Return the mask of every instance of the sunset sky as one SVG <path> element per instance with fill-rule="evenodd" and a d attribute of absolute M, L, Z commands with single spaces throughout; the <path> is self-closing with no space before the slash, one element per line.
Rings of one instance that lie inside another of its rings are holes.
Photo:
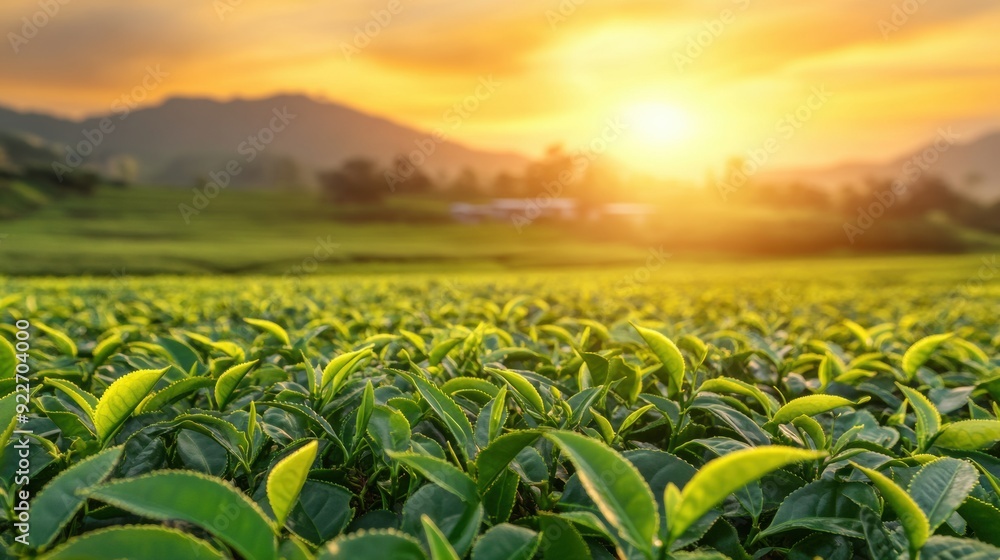
<path fill-rule="evenodd" d="M 781 144 L 773 165 L 807 165 L 886 158 L 927 142 L 944 125 L 970 138 L 1000 126 L 1000 4 L 994 0 L 817 0 L 797 3 L 776 0 L 668 1 L 613 0 L 513 1 L 373 0 L 132 0 L 69 0 L 25 43 L 13 37 L 40 8 L 37 0 L 6 0 L 0 7 L 0 23 L 8 42 L 2 52 L 0 105 L 77 116 L 108 111 L 113 102 L 139 84 L 150 64 L 170 74 L 145 102 L 154 104 L 169 96 L 256 97 L 298 91 L 420 128 L 443 127 L 445 110 L 474 93 L 481 79 L 491 78 L 501 86 L 462 121 L 453 138 L 472 146 L 537 154 L 554 141 L 579 148 L 601 134 L 609 119 L 620 119 L 629 129 L 609 148 L 614 157 L 636 168 L 666 176 L 695 178 L 775 136 Z M 790 137 L 779 132 L 784 115 L 812 102 Z M 378 30 L 367 45 L 356 42 L 357 27 Z M 375 23 L 371 11 L 397 10 L 385 26 Z M 825 102 L 814 97 L 820 89 L 832 94 Z M 688 48 L 700 39 L 700 52 Z"/>

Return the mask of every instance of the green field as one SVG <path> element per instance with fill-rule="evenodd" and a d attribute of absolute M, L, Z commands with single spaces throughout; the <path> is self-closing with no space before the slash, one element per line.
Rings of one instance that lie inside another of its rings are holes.
<path fill-rule="evenodd" d="M 310 559 L 403 558 L 439 560 L 574 559 L 918 558 L 930 560 L 1000 557 L 1000 328 L 1000 285 L 995 254 L 699 264 L 688 262 L 528 273 L 512 272 L 310 275 L 301 278 L 184 276 L 0 279 L 0 422 L 5 428 L 0 467 L 3 497 L 0 556 L 52 559 L 172 558 Z M 16 526 L 20 492 L 30 501 L 30 535 Z M 19 477 L 15 441 L 28 441 L 27 477 Z M 16 399 L 30 390 L 30 406 L 19 419 Z"/>
<path fill-rule="evenodd" d="M 313 194 L 254 191 L 226 191 L 186 224 L 177 208 L 180 203 L 191 204 L 190 189 L 103 189 L 88 197 L 70 197 L 18 219 L 0 224 L 0 232 L 8 234 L 0 244 L 0 274 L 111 275 L 123 269 L 132 274 L 171 273 L 282 274 L 313 256 L 321 239 L 338 248 L 318 263 L 320 271 L 337 272 L 395 270 L 476 269 L 551 266 L 609 261 L 622 263 L 641 258 L 644 249 L 634 242 L 606 241 L 591 236 L 576 240 L 541 223 L 518 233 L 510 222 L 470 226 L 455 224 L 447 216 L 447 202 L 397 198 L 380 208 L 341 207 L 319 202 Z"/>
<path fill-rule="evenodd" d="M 661 248 L 681 260 L 730 262 L 734 259 L 800 257 L 806 255 L 845 256 L 858 253 L 995 252 L 1000 249 L 1000 236 L 965 229 L 937 219 L 915 223 L 884 222 L 850 245 L 842 229 L 843 218 L 833 214 L 773 209 L 701 199 L 668 203 L 644 226 L 602 221 L 562 224 L 539 221 L 517 230 L 511 220 L 469 225 L 454 223 L 449 216 L 449 200 L 440 196 L 394 196 L 377 206 L 338 206 L 303 192 L 223 191 L 186 224 L 177 206 L 191 203 L 191 189 L 101 187 L 91 196 L 65 196 L 0 224 L 0 274 L 33 275 L 265 274 L 282 276 L 319 252 L 318 273 L 490 271 L 563 268 L 584 266 L 623 267 L 641 266 L 650 251 Z M 320 249 L 318 239 L 337 247 L 330 253 Z"/>

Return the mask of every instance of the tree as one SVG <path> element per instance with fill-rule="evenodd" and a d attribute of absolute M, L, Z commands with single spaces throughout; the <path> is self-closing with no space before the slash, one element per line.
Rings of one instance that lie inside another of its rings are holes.
<path fill-rule="evenodd" d="M 553 145 L 547 149 L 545 156 L 541 160 L 529 163 L 524 174 L 524 180 L 528 196 L 535 196 L 546 191 L 553 196 L 566 196 L 570 194 L 564 191 L 578 178 L 574 172 L 573 159 L 564 150 L 561 145 Z"/>
<path fill-rule="evenodd" d="M 456 176 L 450 184 L 448 190 L 452 195 L 465 198 L 475 197 L 481 194 L 479 180 L 474 170 L 468 167 L 464 167 Z"/>
<path fill-rule="evenodd" d="M 322 191 L 328 199 L 337 202 L 364 203 L 376 203 L 381 202 L 383 195 L 388 191 L 388 187 L 376 163 L 364 158 L 354 158 L 343 163 L 340 168 L 320 174 L 319 179 Z"/>
<path fill-rule="evenodd" d="M 505 171 L 500 173 L 495 177 L 490 190 L 493 196 L 504 198 L 504 197 L 511 198 L 523 195 L 523 182 L 512 174 Z"/>
<path fill-rule="evenodd" d="M 384 173 L 385 182 L 391 192 L 414 193 L 424 193 L 430 191 L 434 186 L 434 182 L 423 172 L 419 166 L 415 165 L 404 155 L 399 155 L 394 160 L 392 165 Z"/>

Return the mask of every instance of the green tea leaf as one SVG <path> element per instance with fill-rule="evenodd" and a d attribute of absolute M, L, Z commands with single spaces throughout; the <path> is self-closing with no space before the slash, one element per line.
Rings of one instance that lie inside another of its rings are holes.
<path fill-rule="evenodd" d="M 975 467 L 964 461 L 951 458 L 940 458 L 924 465 L 910 483 L 909 492 L 913 499 L 926 515 L 932 533 L 947 520 L 964 501 L 979 480 L 979 475 Z"/>
<path fill-rule="evenodd" d="M 996 529 L 1000 524 L 1000 509 L 991 504 L 970 496 L 960 507 L 958 512 L 974 532 L 978 539 L 996 546 L 1000 546 L 1000 533 Z"/>
<path fill-rule="evenodd" d="M 842 407 L 854 407 L 858 403 L 842 397 L 830 395 L 809 395 L 791 400 L 779 409 L 768 424 L 773 425 L 778 425 L 790 422 L 801 415 L 812 416 L 833 410 Z"/>
<path fill-rule="evenodd" d="M 431 554 L 431 560 L 461 560 L 455 550 L 445 536 L 429 516 L 424 515 L 420 517 L 424 528 Z"/>
<path fill-rule="evenodd" d="M 905 352 L 901 362 L 902 368 L 908 379 L 912 379 L 918 370 L 942 344 L 954 335 L 947 333 L 928 336 L 916 342 Z"/>
<path fill-rule="evenodd" d="M 633 328 L 638 332 L 660 362 L 662 366 L 661 370 L 665 375 L 665 380 L 668 386 L 668 396 L 673 396 L 679 393 L 683 384 L 685 375 L 685 362 L 679 349 L 669 338 L 655 330 L 645 328 L 632 324 Z"/>
<path fill-rule="evenodd" d="M 286 346 L 291 346 L 290 338 L 286 330 L 278 324 L 268 320 L 247 318 L 244 318 L 243 320 L 260 331 L 268 333 L 275 337 Z"/>
<path fill-rule="evenodd" d="M 113 471 L 122 454 L 123 447 L 114 447 L 80 461 L 60 473 L 47 484 L 37 495 L 31 503 L 31 529 L 29 535 L 29 544 L 35 548 L 42 548 L 51 544 L 65 525 L 71 520 L 84 504 L 87 498 L 80 496 L 77 492 L 100 483 Z"/>
<path fill-rule="evenodd" d="M 362 361 L 372 355 L 372 351 L 370 345 L 361 349 L 343 354 L 335 358 L 324 368 L 321 383 L 321 388 L 325 390 L 329 387 L 332 394 L 337 394 L 348 376 L 356 370 L 364 362 Z"/>
<path fill-rule="evenodd" d="M 792 463 L 818 459 L 826 456 L 826 452 L 805 450 L 781 446 L 763 446 L 733 452 L 706 463 L 684 487 L 681 492 L 677 506 L 667 513 L 670 542 L 676 540 L 694 523 L 733 492 L 775 470 Z"/>
<path fill-rule="evenodd" d="M 316 457 L 318 446 L 317 441 L 311 441 L 277 463 L 271 471 L 266 483 L 266 490 L 268 501 L 273 512 L 278 526 L 282 527 L 296 502 Z"/>
<path fill-rule="evenodd" d="M 163 558 L 191 560 L 222 560 L 225 556 L 204 541 L 175 529 L 156 526 L 124 526 L 97 530 L 73 538 L 39 558 L 39 560 L 97 560 L 144 559 Z"/>
<path fill-rule="evenodd" d="M 55 378 L 45 378 L 44 384 L 58 389 L 70 397 L 79 408 L 88 414 L 88 419 L 93 420 L 94 414 L 99 401 L 96 397 L 85 391 L 69 381 Z"/>
<path fill-rule="evenodd" d="M 757 539 L 792 530 L 802 530 L 817 531 L 857 538 L 864 538 L 863 525 L 860 519 L 861 508 L 866 507 L 877 510 L 880 506 L 874 491 L 869 485 L 861 482 L 840 482 L 832 480 L 818 480 L 794 491 L 783 500 L 769 526 L 757 535 Z"/>
<path fill-rule="evenodd" d="M 699 387 L 698 391 L 708 391 L 718 393 L 728 393 L 737 394 L 750 397 L 756 400 L 761 406 L 764 412 L 769 415 L 774 414 L 773 404 L 770 398 L 762 391 L 757 387 L 748 383 L 733 378 L 725 377 L 721 377 L 707 380 Z"/>
<path fill-rule="evenodd" d="M 203 388 L 215 386 L 217 382 L 211 378 L 205 377 L 193 377 L 179 380 L 158 391 L 147 396 L 136 408 L 135 413 L 141 413 L 148 410 L 155 411 L 160 410 L 195 391 Z"/>
<path fill-rule="evenodd" d="M 506 469 L 510 462 L 525 448 L 531 445 L 540 437 L 541 433 L 537 431 L 524 430 L 510 432 L 497 438 L 487 447 L 480 452 L 476 460 L 478 475 L 477 485 L 480 493 L 484 493 Z"/>
<path fill-rule="evenodd" d="M 476 484 L 467 474 L 449 463 L 436 458 L 415 453 L 390 453 L 390 456 L 419 473 L 426 478 L 457 496 L 467 503 L 474 504 L 480 502 Z"/>
<path fill-rule="evenodd" d="M 107 388 L 95 408 L 94 417 L 94 422 L 97 433 L 102 442 L 108 441 L 131 414 L 142 400 L 151 392 L 158 381 L 169 368 L 158 370 L 139 370 L 123 376 L 118 379 Z"/>
<path fill-rule="evenodd" d="M 962 539 L 953 537 L 935 536 L 929 539 L 921 552 L 920 560 L 995 560 L 1000 557 L 1000 548 L 970 539 Z"/>
<path fill-rule="evenodd" d="M 920 450 L 925 450 L 930 442 L 940 429 L 941 425 L 941 415 L 933 403 L 918 391 L 898 383 L 897 385 L 906 398 L 910 403 L 916 415 L 916 433 Z"/>
<path fill-rule="evenodd" d="M 46 334 L 61 353 L 69 356 L 76 357 L 78 352 L 77 347 L 71 338 L 62 332 L 37 321 L 34 321 L 33 326 Z"/>
<path fill-rule="evenodd" d="M 427 558 L 419 542 L 410 536 L 395 530 L 387 530 L 361 531 L 340 537 L 326 545 L 317 555 L 317 560 L 352 560 L 376 558 L 383 558 L 397 560 L 426 560 Z"/>
<path fill-rule="evenodd" d="M 576 433 L 564 431 L 551 431 L 543 435 L 552 441 L 567 455 L 577 470 L 577 474 L 587 493 L 622 538 L 634 546 L 647 557 L 652 557 L 659 525 L 658 509 L 651 490 L 636 468 L 615 451 L 598 441 Z"/>
<path fill-rule="evenodd" d="M 854 464 L 854 466 L 868 477 L 879 491 L 884 499 L 896 512 L 907 536 L 910 544 L 911 557 L 915 557 L 917 553 L 927 540 L 931 533 L 930 523 L 923 511 L 910 495 L 891 480 L 877 471 Z"/>
<path fill-rule="evenodd" d="M 460 407 L 451 398 L 447 396 L 436 387 L 421 377 L 397 370 L 394 370 L 408 379 L 417 389 L 420 394 L 427 402 L 447 427 L 449 431 L 459 444 L 459 450 L 465 459 L 473 458 L 476 453 L 475 440 L 471 424 Z"/>
<path fill-rule="evenodd" d="M 983 449 L 991 447 L 1000 441 L 1000 421 L 992 420 L 964 420 L 946 425 L 934 441 L 934 445 L 949 449 L 962 450 L 970 450 Z"/>
<path fill-rule="evenodd" d="M 374 405 L 367 427 L 367 432 L 373 439 L 378 447 L 387 451 L 402 452 L 410 449 L 411 431 L 409 423 L 403 414 L 392 408 L 380 405 Z"/>
<path fill-rule="evenodd" d="M 18 362 L 14 346 L 4 338 L 0 336 L 0 379 L 13 379 L 15 376 L 15 369 Z"/>
<path fill-rule="evenodd" d="M 531 560 L 539 547 L 541 535 L 529 529 L 505 523 L 501 523 L 488 530 L 475 544 L 472 554 L 472 560 Z"/>
<path fill-rule="evenodd" d="M 200 527 L 217 537 L 249 560 L 274 560 L 277 547 L 274 528 L 259 507 L 236 488 L 224 480 L 191 472 L 173 471 L 163 471 L 136 478 L 112 481 L 88 491 L 89 496 L 144 517 L 160 520 L 182 520 Z"/>
<path fill-rule="evenodd" d="M 220 375 L 215 385 L 214 394 L 217 405 L 220 410 L 224 409 L 235 389 L 253 367 L 257 364 L 258 360 L 254 360 L 236 365 L 228 369 Z"/>
<path fill-rule="evenodd" d="M 546 408 L 541 396 L 532 384 L 521 375 L 513 371 L 507 370 L 501 370 L 493 368 L 486 368 L 487 372 L 498 377 L 507 383 L 518 397 L 520 401 L 527 404 L 535 415 L 543 419 L 546 414 Z"/>

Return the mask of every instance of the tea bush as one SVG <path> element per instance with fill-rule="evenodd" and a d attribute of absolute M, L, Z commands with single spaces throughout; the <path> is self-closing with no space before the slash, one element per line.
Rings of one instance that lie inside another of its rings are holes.
<path fill-rule="evenodd" d="M 56 559 L 165 558 L 325 559 L 390 558 L 448 560 L 660 558 L 1000 558 L 1000 375 L 999 290 L 993 283 L 963 284 L 964 275 L 947 271 L 906 275 L 874 267 L 822 273 L 805 269 L 779 283 L 763 276 L 684 277 L 622 285 L 619 275 L 570 273 L 516 277 L 311 278 L 292 283 L 274 279 L 0 280 L 0 404 L 3 555 Z M 24 388 L 31 392 L 26 419 L 17 417 Z M 17 345 L 26 320 L 29 350 Z"/>

